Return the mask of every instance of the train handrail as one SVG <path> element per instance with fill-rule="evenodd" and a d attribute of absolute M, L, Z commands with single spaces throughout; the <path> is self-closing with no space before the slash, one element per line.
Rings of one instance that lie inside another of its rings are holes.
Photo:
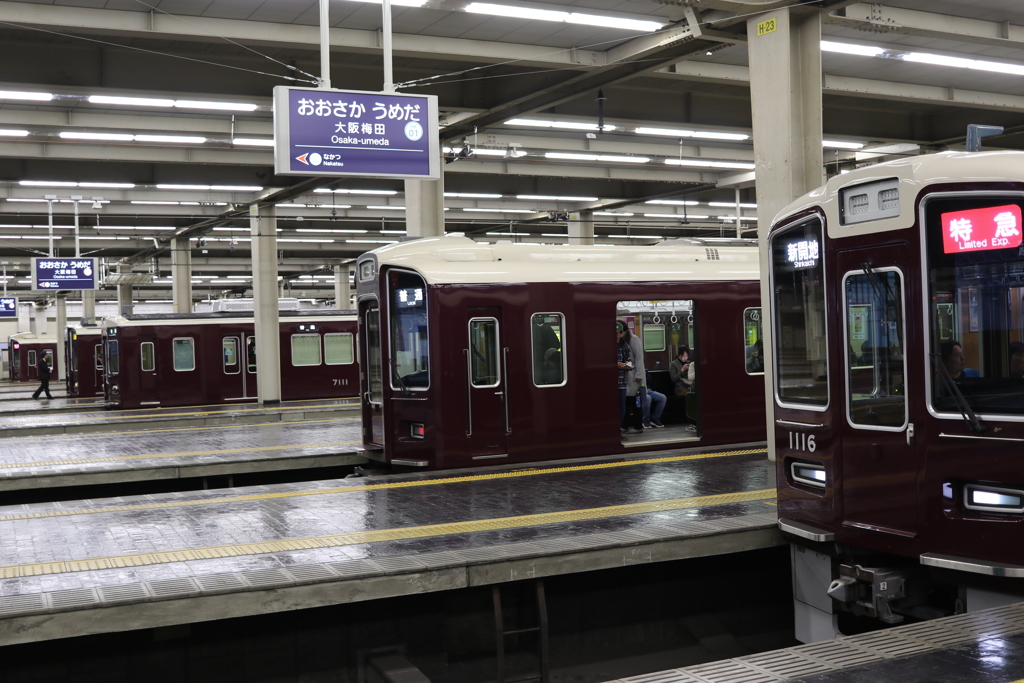
<path fill-rule="evenodd" d="M 779 425 L 801 427 L 805 427 L 815 429 L 821 429 L 825 427 L 825 423 L 808 423 L 785 420 L 776 420 L 776 424 Z"/>

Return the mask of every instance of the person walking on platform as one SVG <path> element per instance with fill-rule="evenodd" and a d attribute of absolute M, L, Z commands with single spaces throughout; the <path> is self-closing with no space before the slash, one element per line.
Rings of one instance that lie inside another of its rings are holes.
<path fill-rule="evenodd" d="M 37 367 L 41 383 L 40 387 L 36 390 L 32 396 L 33 399 L 39 399 L 40 392 L 45 392 L 47 399 L 52 399 L 49 388 L 49 381 L 51 373 L 52 361 L 52 351 L 46 350 L 40 357 Z"/>

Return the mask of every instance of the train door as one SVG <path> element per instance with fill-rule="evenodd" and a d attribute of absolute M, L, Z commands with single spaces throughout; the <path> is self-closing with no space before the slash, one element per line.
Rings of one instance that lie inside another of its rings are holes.
<path fill-rule="evenodd" d="M 245 374 L 242 370 L 243 361 L 242 356 L 242 345 L 243 333 L 229 331 L 224 333 L 221 339 L 221 345 L 222 375 L 221 380 L 223 388 L 222 394 L 228 401 L 249 399 L 246 389 L 246 383 Z"/>
<path fill-rule="evenodd" d="M 257 359 L 256 338 L 253 332 L 248 332 L 244 335 L 244 361 L 245 365 L 244 380 L 244 396 L 255 399 L 258 395 L 257 372 Z"/>
<path fill-rule="evenodd" d="M 96 395 L 102 395 L 102 389 L 104 381 L 103 346 L 102 342 L 92 345 L 92 358 L 82 359 L 81 362 L 86 364 L 90 367 L 93 374 L 92 394 Z M 87 371 L 83 368 L 82 372 Z"/>
<path fill-rule="evenodd" d="M 65 343 L 65 370 L 66 374 L 65 383 L 68 397 L 81 396 L 79 379 L 80 381 L 78 335 L 69 329 L 67 331 Z"/>
<path fill-rule="evenodd" d="M 140 351 L 139 355 L 140 369 L 139 379 L 140 399 L 140 405 L 159 405 L 160 401 L 156 349 L 156 336 L 152 334 L 139 335 L 140 343 L 139 347 Z"/>
<path fill-rule="evenodd" d="M 383 447 L 385 443 L 385 436 L 383 414 L 383 359 L 380 324 L 380 310 L 377 300 L 361 303 L 362 313 L 361 328 L 363 332 L 361 342 L 363 349 L 362 357 L 365 361 L 365 366 L 361 371 L 361 388 L 365 411 L 369 411 L 369 419 L 363 423 L 369 425 L 369 431 L 364 436 L 364 443 L 373 444 Z"/>
<path fill-rule="evenodd" d="M 908 389 L 907 374 L 906 302 L 908 285 L 904 273 L 909 271 L 909 246 L 904 244 L 879 248 L 846 250 L 837 253 L 836 272 L 841 284 L 839 291 L 843 318 L 845 368 L 844 395 L 839 403 L 845 414 L 840 418 L 843 525 L 909 539 L 918 534 L 917 480 L 919 465 L 913 431 L 913 410 L 921 410 L 923 397 Z"/>
<path fill-rule="evenodd" d="M 507 456 L 508 414 L 506 376 L 506 350 L 501 341 L 501 308 L 497 307 L 468 308 L 468 341 L 464 353 L 466 365 L 467 407 L 467 424 L 466 435 L 469 440 L 471 456 L 474 460 Z"/>

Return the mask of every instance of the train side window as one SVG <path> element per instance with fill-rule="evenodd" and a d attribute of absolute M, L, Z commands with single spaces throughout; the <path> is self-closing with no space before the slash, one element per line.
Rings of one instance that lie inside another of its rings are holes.
<path fill-rule="evenodd" d="M 28 362 L 29 366 L 34 366 L 37 364 L 36 351 L 29 349 L 28 352 Z"/>
<path fill-rule="evenodd" d="M 821 220 L 816 217 L 774 233 L 770 238 L 770 246 L 773 331 L 773 358 L 776 397 L 779 404 L 821 411 L 827 409 L 829 396 L 825 301 L 825 282 L 823 228 Z"/>
<path fill-rule="evenodd" d="M 744 355 L 746 372 L 751 375 L 764 373 L 764 363 L 761 307 L 745 309 L 743 315 L 743 328 L 745 351 Z"/>
<path fill-rule="evenodd" d="M 867 271 L 860 270 L 847 273 L 843 278 L 847 363 L 847 420 L 856 428 L 901 431 L 907 421 L 904 379 L 906 375 L 904 353 L 904 311 L 902 274 L 894 268 L 880 268 Z"/>
<path fill-rule="evenodd" d="M 566 382 L 566 360 L 564 351 L 564 314 L 551 312 L 533 314 L 531 320 L 533 363 L 533 378 L 535 386 L 542 387 L 564 386 Z"/>
<path fill-rule="evenodd" d="M 667 348 L 666 344 L 667 338 L 665 325 L 660 323 L 649 323 L 645 322 L 643 326 L 643 347 L 645 352 L 654 352 L 663 351 Z"/>
<path fill-rule="evenodd" d="M 345 365 L 354 363 L 354 335 L 350 333 L 329 333 L 324 335 L 324 360 L 327 365 Z"/>
<path fill-rule="evenodd" d="M 476 318 L 470 320 L 469 327 L 470 365 L 471 371 L 470 377 L 472 386 L 481 388 L 496 387 L 500 384 L 500 370 L 498 342 L 498 321 L 493 318 Z"/>
<path fill-rule="evenodd" d="M 195 370 L 195 363 L 194 342 L 193 338 L 174 338 L 172 341 L 174 371 L 182 372 Z"/>
<path fill-rule="evenodd" d="M 256 373 L 257 369 L 256 340 L 254 336 L 250 336 L 246 338 L 246 355 L 247 373 Z"/>
<path fill-rule="evenodd" d="M 108 340 L 107 343 L 106 353 L 107 357 L 107 365 L 109 374 L 119 374 L 119 345 L 117 340 Z"/>
<path fill-rule="evenodd" d="M 97 344 L 94 348 L 94 366 L 96 370 L 103 370 L 104 366 L 103 357 L 103 349 L 102 344 Z"/>
<path fill-rule="evenodd" d="M 226 374 L 240 374 L 241 366 L 238 353 L 239 341 L 238 337 L 226 337 L 222 341 L 223 372 Z"/>
<path fill-rule="evenodd" d="M 145 372 L 151 372 L 155 370 L 155 344 L 152 342 L 143 342 L 140 349 L 141 369 Z"/>
<path fill-rule="evenodd" d="M 293 334 L 291 340 L 292 366 L 317 366 L 321 365 L 321 342 L 319 334 Z"/>

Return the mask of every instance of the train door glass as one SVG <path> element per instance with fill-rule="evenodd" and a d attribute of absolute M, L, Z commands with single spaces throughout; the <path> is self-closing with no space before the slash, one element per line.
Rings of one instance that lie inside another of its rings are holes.
<path fill-rule="evenodd" d="M 843 347 L 845 366 L 844 416 L 835 420 L 841 425 L 841 482 L 836 487 L 841 494 L 844 525 L 907 538 L 915 536 L 918 527 L 916 485 L 918 466 L 915 442 L 906 435 L 911 410 L 908 401 L 921 402 L 921 396 L 908 396 L 906 378 L 905 284 L 903 270 L 909 265 L 910 251 L 906 244 L 840 251 L 836 255 L 836 273 L 841 274 Z"/>
<path fill-rule="evenodd" d="M 470 453 L 474 460 L 506 456 L 507 452 L 508 417 L 506 384 L 503 377 L 507 371 L 504 361 L 506 355 L 501 343 L 501 309 L 496 307 L 469 308 L 468 331 L 468 347 L 464 349 L 467 371 L 467 384 L 468 398 L 466 435 L 470 442 Z"/>
<path fill-rule="evenodd" d="M 383 359 L 380 328 L 380 312 L 375 301 L 368 305 L 364 315 L 364 339 L 366 360 L 364 394 L 370 418 L 368 442 L 384 446 L 385 440 L 383 413 Z"/>
<path fill-rule="evenodd" d="M 100 343 L 94 345 L 94 360 L 92 364 L 92 370 L 94 374 L 94 391 L 99 394 L 103 383 L 103 377 L 104 373 L 103 364 L 103 345 Z"/>
<path fill-rule="evenodd" d="M 223 394 L 226 400 L 241 400 L 249 397 L 246 388 L 246 379 L 242 372 L 242 362 L 240 354 L 240 342 L 242 335 L 240 333 L 235 335 L 222 337 L 222 372 Z"/>
<path fill-rule="evenodd" d="M 140 335 L 140 399 L 140 404 L 160 404 L 158 374 L 155 355 L 156 341 L 155 335 Z"/>

